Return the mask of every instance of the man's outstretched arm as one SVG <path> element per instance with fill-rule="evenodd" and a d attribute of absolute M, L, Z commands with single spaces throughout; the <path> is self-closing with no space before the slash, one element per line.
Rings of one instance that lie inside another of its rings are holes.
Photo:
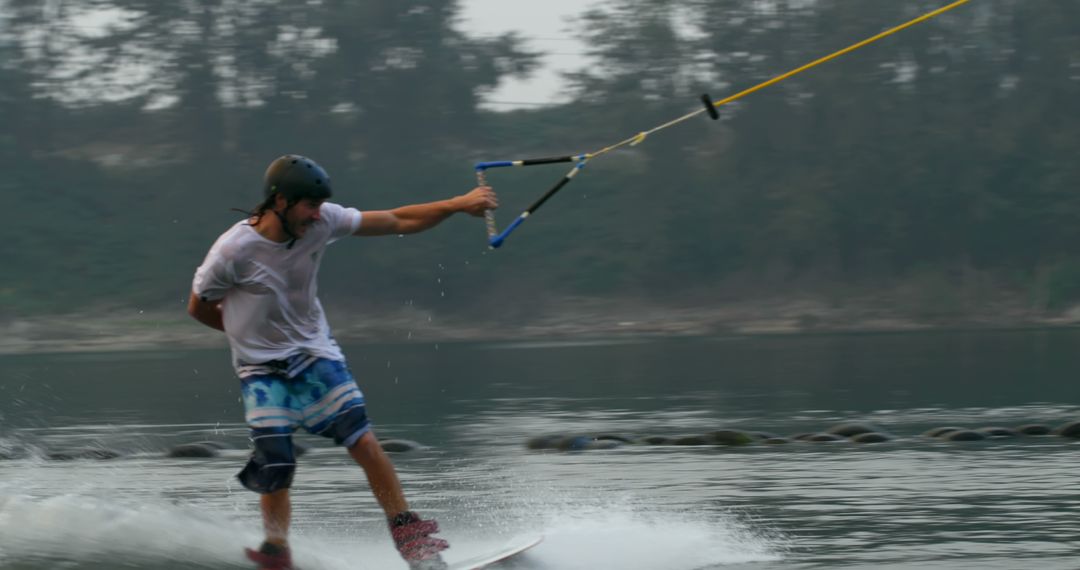
<path fill-rule="evenodd" d="M 472 189 L 469 193 L 446 200 L 403 206 L 390 210 L 368 211 L 363 212 L 361 225 L 354 235 L 363 236 L 395 235 L 416 233 L 432 228 L 455 213 L 463 212 L 475 216 L 483 216 L 485 210 L 497 208 L 498 204 L 494 191 L 490 187 L 483 186 Z"/>
<path fill-rule="evenodd" d="M 224 327 L 220 301 L 204 301 L 192 291 L 189 299 L 188 312 L 191 316 L 201 323 L 207 326 L 224 332 Z"/>

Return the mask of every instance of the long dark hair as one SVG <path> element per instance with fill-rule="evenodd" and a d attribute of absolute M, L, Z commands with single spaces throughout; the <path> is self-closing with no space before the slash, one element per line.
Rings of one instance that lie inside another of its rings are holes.
<path fill-rule="evenodd" d="M 254 220 L 249 222 L 249 225 L 255 226 L 264 214 L 273 207 L 273 204 L 275 200 L 275 193 L 268 196 L 251 211 L 239 208 L 231 208 L 231 211 L 236 211 L 245 214 L 249 219 L 254 218 Z"/>

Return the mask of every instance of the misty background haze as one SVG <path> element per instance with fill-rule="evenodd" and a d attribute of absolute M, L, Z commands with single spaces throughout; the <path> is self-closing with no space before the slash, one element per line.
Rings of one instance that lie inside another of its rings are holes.
<path fill-rule="evenodd" d="M 260 199 L 262 170 L 284 153 L 304 154 L 330 171 L 337 202 L 363 209 L 383 209 L 467 192 L 476 182 L 472 164 L 593 151 L 698 108 L 701 92 L 717 100 L 941 6 L 943 2 L 608 0 L 551 26 L 536 20 L 529 33 L 500 31 L 502 24 L 476 22 L 500 5 L 508 11 L 505 30 L 534 20 L 512 1 L 467 10 L 464 2 L 0 1 L 0 154 L 7 166 L 0 318 L 10 324 L 67 316 L 165 315 L 196 330 L 183 313 L 192 276 L 213 240 Z M 593 300 L 603 307 L 715 308 L 803 298 L 810 308 L 786 315 L 805 330 L 828 323 L 831 312 L 857 306 L 861 311 L 927 323 L 1065 318 L 1080 299 L 1080 4 L 1072 0 L 980 0 L 721 108 L 721 121 L 703 117 L 595 160 L 497 251 L 487 252 L 482 220 L 459 216 L 420 236 L 347 240 L 331 248 L 320 282 L 332 323 L 342 328 L 399 311 L 518 327 L 559 320 Z M 500 225 L 507 223 L 566 173 L 566 164 L 489 171 L 489 181 L 501 195 Z M 531 74 L 546 74 L 542 87 L 528 88 Z"/>

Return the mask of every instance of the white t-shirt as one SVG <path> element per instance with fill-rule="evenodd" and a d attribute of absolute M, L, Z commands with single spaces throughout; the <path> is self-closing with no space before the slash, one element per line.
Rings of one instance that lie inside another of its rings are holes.
<path fill-rule="evenodd" d="M 263 237 L 245 220 L 238 222 L 217 239 L 193 278 L 193 293 L 207 301 L 222 301 L 224 328 L 232 350 L 233 363 L 238 372 L 246 366 L 284 359 L 301 354 L 336 360 L 345 360 L 341 350 L 333 339 L 323 310 L 317 296 L 317 273 L 327 245 L 356 231 L 361 223 L 361 211 L 325 201 L 320 208 L 320 217 L 290 249 L 289 242 L 279 243 Z"/>

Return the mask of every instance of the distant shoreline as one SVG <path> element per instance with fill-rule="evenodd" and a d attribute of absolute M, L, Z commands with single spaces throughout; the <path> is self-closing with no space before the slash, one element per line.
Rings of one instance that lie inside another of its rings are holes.
<path fill-rule="evenodd" d="M 377 315 L 369 311 L 337 311 L 329 315 L 336 339 L 343 344 L 474 341 L 530 341 L 722 336 L 778 336 L 812 334 L 1017 330 L 1053 329 L 1080 326 L 1080 306 L 1050 315 L 1013 307 L 995 306 L 977 315 L 931 316 L 908 315 L 870 305 L 834 307 L 812 299 L 750 302 L 701 306 L 666 307 L 654 305 L 577 299 L 558 305 L 559 309 L 521 318 L 494 322 L 454 315 L 442 315 L 410 307 Z M 0 355 L 217 348 L 227 347 L 223 335 L 200 326 L 181 312 L 112 311 L 5 319 L 0 322 Z"/>

